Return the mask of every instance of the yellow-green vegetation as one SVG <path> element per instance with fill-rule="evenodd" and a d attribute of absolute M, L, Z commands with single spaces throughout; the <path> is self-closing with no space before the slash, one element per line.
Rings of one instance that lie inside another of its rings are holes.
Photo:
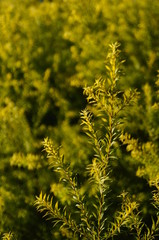
<path fill-rule="evenodd" d="M 107 218 L 104 225 L 107 233 L 115 239 L 131 239 L 118 230 L 132 226 L 131 232 L 138 234 L 138 239 L 153 239 L 155 226 L 157 222 L 158 192 L 158 177 L 159 162 L 158 158 L 159 136 L 158 78 L 159 46 L 158 42 L 159 32 L 159 0 L 135 0 L 131 1 L 123 0 L 62 0 L 0 0 L 0 238 L 13 238 L 11 231 L 16 239 L 36 240 L 65 239 L 73 234 L 70 230 L 63 229 L 60 234 L 58 223 L 53 229 L 51 221 L 45 221 L 37 211 L 34 205 L 35 198 L 41 191 L 47 193 L 39 199 L 50 200 L 45 196 L 54 195 L 53 210 L 55 201 L 60 203 L 55 209 L 73 206 L 73 193 L 67 185 L 67 180 L 63 187 L 63 182 L 59 181 L 59 173 L 48 171 L 48 163 L 53 167 L 52 154 L 47 162 L 46 153 L 42 152 L 44 139 L 45 150 L 49 154 L 47 146 L 53 142 L 53 146 L 63 146 L 53 150 L 64 157 L 65 171 L 71 174 L 72 182 L 78 190 L 77 194 L 81 197 L 85 196 L 86 211 L 96 213 L 97 218 L 89 216 L 92 222 L 90 224 L 94 238 L 106 238 L 100 226 L 97 232 L 91 225 L 102 226 L 102 221 Z M 126 60 L 121 69 L 117 64 L 117 73 L 112 67 L 111 53 L 107 56 L 109 45 L 113 42 L 120 42 L 120 56 L 115 56 L 120 66 L 121 59 Z M 110 206 L 102 218 L 88 202 L 95 202 L 96 206 L 102 205 L 102 194 L 108 197 Z M 79 207 L 72 207 L 74 224 L 81 224 L 82 232 L 87 231 Z M 103 193 L 99 191 L 99 171 L 101 162 L 105 163 L 102 174 L 108 176 L 101 187 L 109 186 Z M 126 220 L 121 220 L 125 211 L 129 213 L 129 206 L 132 211 Z M 114 125 L 115 133 L 111 132 L 111 120 Z M 131 224 L 129 216 L 137 220 Z M 120 81 L 116 80 L 116 75 L 120 77 Z M 82 112 L 80 120 L 80 111 L 86 108 Z M 66 219 L 69 214 L 70 209 L 66 214 Z M 111 147 L 114 151 L 109 154 Z M 83 88 L 87 99 L 83 95 Z M 82 120 L 83 131 L 80 125 Z M 93 198 L 97 194 L 98 198 Z"/>
<path fill-rule="evenodd" d="M 13 238 L 13 234 L 11 232 L 3 234 L 2 240 L 12 240 Z"/>
<path fill-rule="evenodd" d="M 41 193 L 35 202 L 38 211 L 43 213 L 46 218 L 54 223 L 54 226 L 58 225 L 62 235 L 68 239 L 85 239 L 89 240 L 120 239 L 155 239 L 159 234 L 159 225 L 158 208 L 156 214 L 156 221 L 152 217 L 151 229 L 143 221 L 143 213 L 139 209 L 140 205 L 135 196 L 131 196 L 127 193 L 123 192 L 120 196 L 122 199 L 121 210 L 116 209 L 112 209 L 111 202 L 116 200 L 119 196 L 112 196 L 111 182 L 114 181 L 112 171 L 113 162 L 120 161 L 117 151 L 122 151 L 120 145 L 120 139 L 127 145 L 127 149 L 132 150 L 132 154 L 140 158 L 144 155 L 142 149 L 140 154 L 135 147 L 140 145 L 132 139 L 123 134 L 125 130 L 123 126 L 124 124 L 123 120 L 127 111 L 126 108 L 131 109 L 131 105 L 135 104 L 137 100 L 138 94 L 135 90 L 123 91 L 118 90 L 117 84 L 120 76 L 121 62 L 118 62 L 119 52 L 117 43 L 110 45 L 111 50 L 108 54 L 106 66 L 107 74 L 106 79 L 102 78 L 97 79 L 93 86 L 87 87 L 84 91 L 87 96 L 87 100 L 92 112 L 87 109 L 83 110 L 81 114 L 82 123 L 84 131 L 88 136 L 94 153 L 91 163 L 85 169 L 85 182 L 78 184 L 76 177 L 78 172 L 74 171 L 68 163 L 64 156 L 61 152 L 60 148 L 55 148 L 52 141 L 47 138 L 44 141 L 44 146 L 49 162 L 50 167 L 59 174 L 59 180 L 61 187 L 67 189 L 63 194 L 68 196 L 69 202 L 63 206 L 59 201 L 55 201 L 54 198 Z M 157 188 L 155 193 L 153 193 L 153 204 L 157 209 L 159 202 Z M 146 162 L 142 161 L 144 165 L 143 172 L 147 175 L 147 167 Z M 156 181 L 152 183 L 158 188 L 158 179 L 156 174 Z M 112 212 L 113 219 L 108 215 Z M 150 158 L 149 162 L 153 163 L 153 159 Z M 150 172 L 153 174 L 153 169 L 150 168 Z M 84 187 L 84 185 L 89 185 L 89 188 Z"/>
<path fill-rule="evenodd" d="M 120 73 L 122 61 L 119 61 L 119 47 L 117 43 L 115 44 L 110 45 L 111 50 L 108 54 L 106 65 L 107 74 L 105 79 L 101 78 L 97 79 L 93 86 L 87 87 L 84 91 L 87 96 L 87 100 L 92 112 L 86 109 L 81 112 L 82 125 L 85 133 L 87 134 L 94 153 L 91 163 L 86 168 L 85 182 L 78 184 L 76 177 L 77 172 L 69 166 L 60 148 L 55 148 L 53 142 L 47 138 L 44 141 L 44 146 L 49 162 L 50 167 L 59 174 L 59 180 L 61 187 L 67 189 L 65 193 L 70 201 L 62 207 L 62 201 L 55 201 L 53 197 L 47 196 L 41 192 L 35 203 L 39 212 L 42 212 L 46 218 L 54 223 L 54 226 L 58 225 L 60 231 L 65 238 L 70 239 L 85 239 L 89 240 L 116 239 L 154 239 L 159 233 L 159 226 L 158 209 L 156 213 L 156 221 L 152 217 L 151 228 L 146 225 L 143 221 L 143 213 L 139 209 L 140 205 L 135 196 L 131 196 L 127 193 L 123 192 L 120 196 L 122 199 L 121 210 L 116 209 L 112 209 L 111 203 L 116 200 L 119 196 L 112 196 L 111 182 L 114 181 L 112 172 L 113 170 L 113 162 L 119 161 L 118 151 L 122 151 L 120 145 L 120 139 L 127 145 L 127 149 L 132 150 L 132 154 L 136 154 L 141 160 L 142 150 L 140 155 L 136 150 L 137 142 L 123 134 L 124 130 L 123 126 L 124 124 L 123 120 L 125 116 L 127 107 L 131 111 L 131 106 L 135 104 L 139 94 L 135 91 L 122 91 L 118 90 L 117 84 L 120 77 Z M 158 191 L 157 189 L 153 196 L 153 204 L 158 208 Z M 147 169 L 146 163 L 143 160 L 145 174 Z M 155 186 L 158 188 L 158 179 L 156 178 Z M 83 188 L 84 185 L 89 185 L 89 188 Z M 114 216 L 111 220 L 110 213 Z M 151 158 L 149 162 L 153 163 Z"/>

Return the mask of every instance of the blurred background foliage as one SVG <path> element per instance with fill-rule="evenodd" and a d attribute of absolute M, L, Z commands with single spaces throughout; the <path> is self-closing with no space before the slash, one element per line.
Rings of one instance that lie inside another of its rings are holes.
<path fill-rule="evenodd" d="M 62 199 L 62 191 L 66 191 L 56 182 L 56 176 L 48 172 L 45 154 L 41 152 L 43 148 L 42 141 L 47 136 L 53 139 L 58 145 L 62 145 L 65 156 L 71 163 L 72 168 L 78 169 L 79 182 L 84 180 L 83 170 L 88 162 L 92 153 L 87 139 L 80 129 L 80 112 L 86 105 L 86 101 L 83 95 L 83 88 L 93 83 L 96 78 L 105 74 L 104 62 L 109 44 L 116 41 L 121 42 L 121 58 L 126 60 L 119 84 L 120 89 L 137 88 L 141 93 L 137 104 L 128 114 L 127 121 L 125 125 L 127 132 L 140 142 L 142 148 L 136 153 L 127 154 L 126 147 L 123 147 L 123 152 L 118 153 L 121 160 L 113 163 L 114 175 L 114 192 L 120 193 L 124 188 L 138 197 L 145 211 L 145 219 L 155 210 L 150 206 L 151 190 L 149 183 L 159 169 L 158 156 L 158 142 L 159 124 L 158 92 L 156 83 L 159 58 L 159 46 L 158 42 L 159 36 L 159 0 L 134 0 L 130 1 L 124 0 L 53 0 L 47 1 L 29 0 L 0 0 L 0 7 L 0 229 L 1 233 L 14 230 L 19 240 L 23 239 L 62 239 L 56 231 L 52 232 L 51 225 L 41 220 L 41 216 L 37 213 L 33 205 L 36 196 L 42 189 L 45 193 L 52 191 L 56 197 Z M 136 159 L 136 155 L 144 149 L 143 158 Z M 129 144 L 130 151 L 132 143 L 125 137 L 124 142 Z M 154 160 L 153 164 L 145 161 L 150 158 Z M 64 203 L 70 199 L 63 199 Z M 145 168 L 146 174 L 142 173 Z"/>

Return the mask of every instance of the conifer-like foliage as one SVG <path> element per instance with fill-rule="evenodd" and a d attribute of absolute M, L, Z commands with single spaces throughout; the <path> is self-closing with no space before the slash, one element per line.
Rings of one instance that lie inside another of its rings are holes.
<path fill-rule="evenodd" d="M 129 90 L 122 92 L 118 89 L 118 81 L 120 77 L 121 65 L 124 62 L 119 60 L 119 45 L 116 43 L 110 45 L 110 50 L 107 56 L 106 63 L 106 78 L 98 78 L 93 85 L 84 89 L 84 93 L 87 95 L 88 107 L 81 112 L 81 124 L 90 141 L 94 154 L 91 162 L 86 169 L 86 181 L 90 188 L 83 188 L 77 181 L 76 176 L 77 172 L 75 172 L 65 159 L 61 148 L 55 147 L 51 139 L 46 138 L 44 141 L 44 148 L 47 154 L 50 166 L 54 171 L 58 173 L 59 181 L 64 185 L 71 200 L 71 203 L 64 206 L 55 198 L 42 193 L 37 198 L 35 204 L 38 210 L 43 213 L 46 218 L 52 220 L 54 225 L 58 225 L 61 232 L 67 239 L 85 239 L 89 240 L 116 239 L 122 239 L 115 237 L 122 236 L 131 239 L 155 239 L 155 235 L 159 228 L 159 219 L 152 221 L 152 230 L 144 225 L 138 211 L 139 204 L 126 193 L 121 193 L 120 198 L 122 199 L 121 204 L 121 209 L 114 212 L 114 219 L 110 219 L 108 215 L 110 204 L 113 199 L 109 199 L 109 192 L 111 192 L 111 168 L 112 162 L 118 158 L 117 150 L 120 145 L 120 140 L 123 135 L 123 121 L 126 112 L 126 108 L 131 106 L 136 100 L 138 96 L 138 92 Z M 155 193 L 154 198 L 157 203 L 158 193 Z"/>

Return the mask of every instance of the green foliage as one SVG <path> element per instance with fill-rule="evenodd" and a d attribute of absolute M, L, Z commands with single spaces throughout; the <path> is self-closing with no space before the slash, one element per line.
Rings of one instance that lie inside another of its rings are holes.
<path fill-rule="evenodd" d="M 94 152 L 92 163 L 87 166 L 87 181 L 89 185 L 89 189 L 82 191 L 76 180 L 74 170 L 69 166 L 62 153 L 60 148 L 55 148 L 53 142 L 47 138 L 44 141 L 44 148 L 47 154 L 50 167 L 59 174 L 59 180 L 68 191 L 67 192 L 71 200 L 71 204 L 67 204 L 63 207 L 59 201 L 55 201 L 53 197 L 46 196 L 41 193 L 34 204 L 37 206 L 38 211 L 42 212 L 47 219 L 51 219 L 55 227 L 57 224 L 61 227 L 59 229 L 67 239 L 117 239 L 114 237 L 122 235 L 124 237 L 133 235 L 135 239 L 154 239 L 159 230 L 159 217 L 156 221 L 152 220 L 152 227 L 150 230 L 142 221 L 141 213 L 138 211 L 139 205 L 136 201 L 131 199 L 127 194 L 123 193 L 122 198 L 121 210 L 117 210 L 113 213 L 114 217 L 113 222 L 108 218 L 107 213 L 109 211 L 111 198 L 109 194 L 112 178 L 110 165 L 112 161 L 117 158 L 116 150 L 119 140 L 123 139 L 122 128 L 123 123 L 122 120 L 125 114 L 125 108 L 130 107 L 136 100 L 138 96 L 137 91 L 126 91 L 122 92 L 118 90 L 117 83 L 119 81 L 121 65 L 124 61 L 119 61 L 119 46 L 116 42 L 115 44 L 110 45 L 110 51 L 108 55 L 106 64 L 107 76 L 105 79 L 101 78 L 97 79 L 93 86 L 85 88 L 84 92 L 87 96 L 87 100 L 93 113 L 86 109 L 82 111 L 81 116 L 84 131 L 88 136 Z M 158 192 L 154 194 L 154 204 L 158 205 Z M 93 188 L 93 196 L 90 195 Z M 133 142 L 135 140 L 129 139 Z"/>
<path fill-rule="evenodd" d="M 3 234 L 2 240 L 13 240 L 14 238 L 13 239 L 13 235 L 10 231 L 10 233 L 7 233 Z"/>
<path fill-rule="evenodd" d="M 159 180 L 158 151 L 158 126 L 155 125 L 158 121 L 158 116 L 159 112 L 158 105 L 158 88 L 154 93 L 154 99 L 151 93 L 151 91 L 152 91 L 150 86 L 146 84 L 144 87 L 144 100 L 146 108 L 143 112 L 143 107 L 139 106 L 141 110 L 144 115 L 143 122 L 143 126 L 147 131 L 147 139 L 148 140 L 143 143 L 140 138 L 138 139 L 133 138 L 128 134 L 123 134 L 121 137 L 122 142 L 127 145 L 127 151 L 130 151 L 134 162 L 134 160 L 139 163 L 139 165 L 137 171 L 137 175 L 145 178 L 149 181 L 150 185 L 152 182 L 156 182 Z M 157 87 L 158 82 L 157 80 L 156 85 Z"/>
<path fill-rule="evenodd" d="M 115 196 L 120 194 L 124 189 L 137 198 L 144 206 L 146 218 L 150 219 L 150 214 L 155 215 L 155 211 L 150 206 L 151 190 L 156 189 L 155 177 L 158 173 L 158 94 L 155 83 L 159 57 L 158 52 L 158 38 L 159 4 L 158 0 L 113 1 L 107 0 L 73 0 L 63 1 L 55 0 L 51 1 L 25 0 L 0 0 L 0 29 L 1 33 L 0 42 L 0 232 L 14 231 L 18 239 L 43 239 L 60 238 L 55 228 L 50 234 L 50 224 L 43 222 L 33 207 L 34 197 L 43 189 L 48 195 L 51 191 L 63 205 L 72 203 L 68 190 L 62 182 L 58 182 L 58 172 L 53 175 L 47 171 L 47 163 L 41 155 L 42 141 L 46 136 L 54 140 L 55 146 L 62 146 L 60 153 L 65 156 L 64 161 L 68 170 L 77 174 L 72 176 L 80 189 L 82 196 L 88 191 L 91 202 L 98 185 L 98 172 L 94 181 L 95 176 L 93 170 L 90 176 L 92 180 L 92 188 L 88 180 L 87 165 L 89 170 L 98 165 L 101 157 L 106 162 L 105 154 L 109 155 L 109 160 L 108 168 L 109 176 L 103 184 L 107 184 Z M 125 74 L 114 86 L 110 80 L 109 71 L 110 66 L 107 60 L 107 81 L 98 77 L 105 74 L 104 62 L 108 44 L 119 40 L 122 49 L 121 56 L 127 61 L 123 66 Z M 120 132 L 124 129 L 134 140 L 138 139 L 138 149 L 134 148 L 140 158 L 126 152 L 125 145 L 118 149 Z M 80 129 L 79 113 L 87 104 L 82 94 L 84 87 L 89 103 L 93 102 L 81 115 L 86 133 L 91 136 L 92 149 L 87 138 Z M 129 87 L 140 90 L 141 96 L 129 110 L 128 105 L 132 103 L 137 93 Z M 110 134 L 112 114 L 118 116 L 113 124 L 116 130 Z M 109 217 L 115 213 L 117 200 L 114 198 Z M 111 109 L 111 97 L 103 98 L 104 93 L 112 95 L 115 109 Z M 111 86 L 121 90 L 117 95 L 112 91 Z M 93 86 L 94 78 L 98 79 Z M 93 150 L 96 156 L 92 159 Z M 104 146 L 101 154 L 100 146 Z M 151 227 L 150 220 L 146 222 Z M 91 129 L 87 128 L 91 122 Z M 110 155 L 109 148 L 113 151 Z M 110 140 L 113 144 L 110 148 Z M 146 182 L 150 182 L 150 188 Z M 124 108 L 120 110 L 122 104 Z M 86 85 L 91 87 L 85 88 Z M 106 87 L 102 86 L 106 83 Z"/>

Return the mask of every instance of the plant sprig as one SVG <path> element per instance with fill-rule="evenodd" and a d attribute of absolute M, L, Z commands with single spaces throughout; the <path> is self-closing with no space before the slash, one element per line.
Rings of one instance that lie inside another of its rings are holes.
<path fill-rule="evenodd" d="M 114 212 L 114 218 L 113 222 L 109 222 L 107 216 L 107 211 L 109 207 L 108 196 L 108 192 L 110 191 L 111 173 L 110 165 L 113 160 L 117 158 L 115 151 L 115 149 L 122 137 L 122 127 L 123 117 L 125 113 L 125 109 L 136 101 L 138 94 L 136 90 L 129 90 L 122 92 L 118 89 L 118 85 L 117 83 L 120 78 L 121 66 L 124 61 L 119 61 L 119 43 L 110 44 L 110 49 L 106 61 L 106 78 L 98 78 L 93 85 L 85 88 L 83 93 L 87 95 L 88 108 L 81 112 L 81 124 L 85 133 L 86 133 L 93 149 L 94 155 L 90 164 L 88 165 L 86 170 L 89 187 L 94 189 L 94 196 L 89 198 L 89 190 L 84 194 L 82 194 L 74 176 L 75 175 L 72 169 L 65 162 L 64 157 L 59 148 L 54 147 L 53 142 L 47 138 L 44 141 L 44 148 L 47 154 L 50 166 L 55 172 L 59 173 L 59 181 L 61 181 L 67 189 L 72 200 L 72 209 L 77 209 L 73 214 L 69 213 L 68 206 L 67 205 L 62 208 L 59 208 L 60 203 L 56 202 L 54 203 L 53 199 L 41 193 L 35 203 L 39 211 L 44 213 L 44 216 L 53 220 L 54 225 L 60 224 L 60 230 L 68 229 L 72 232 L 75 239 L 99 240 L 110 239 L 121 232 L 124 226 L 132 232 L 133 228 L 138 240 L 142 234 L 139 230 L 143 225 L 139 218 L 137 211 L 138 207 L 137 201 L 132 201 L 127 195 L 123 195 L 123 202 L 121 206 L 121 211 Z M 89 111 L 89 105 L 92 111 Z"/>

